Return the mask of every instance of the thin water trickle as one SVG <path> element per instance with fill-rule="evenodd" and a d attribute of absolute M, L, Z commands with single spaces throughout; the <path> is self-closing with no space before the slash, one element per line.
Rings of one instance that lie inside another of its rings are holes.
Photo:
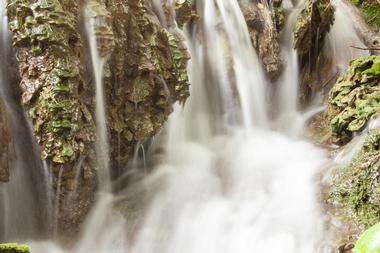
<path fill-rule="evenodd" d="M 104 67 L 107 59 L 100 56 L 97 43 L 96 26 L 96 17 L 90 17 L 89 13 L 91 6 L 91 1 L 88 1 L 85 11 L 86 22 L 85 26 L 90 50 L 93 74 L 94 75 L 96 92 L 96 132 L 97 136 L 96 145 L 97 161 L 99 170 L 98 172 L 99 184 L 103 191 L 110 191 L 109 155 L 109 145 L 107 125 L 106 105 L 104 89 L 103 76 Z"/>
<path fill-rule="evenodd" d="M 15 78 L 17 70 L 13 62 L 13 53 L 11 49 L 11 37 L 8 28 L 8 22 L 6 14 L 6 0 L 0 0 L 0 57 L 1 61 L 0 68 L 0 97 L 1 103 L 6 111 L 7 121 L 12 137 L 12 142 L 8 148 L 9 152 L 10 182 L 6 183 L 0 183 L 0 222 L 1 226 L 0 241 L 9 240 L 22 240 L 44 236 L 50 232 L 52 220 L 52 208 L 49 202 L 49 196 L 51 193 L 49 185 L 49 179 L 40 159 L 38 146 L 33 139 L 31 123 L 27 118 L 25 110 L 20 105 L 19 91 L 15 85 L 17 81 Z"/>

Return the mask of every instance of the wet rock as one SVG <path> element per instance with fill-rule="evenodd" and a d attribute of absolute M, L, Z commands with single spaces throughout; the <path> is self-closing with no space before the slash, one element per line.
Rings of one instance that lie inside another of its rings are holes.
<path fill-rule="evenodd" d="M 380 129 L 375 129 L 368 132 L 364 144 L 354 157 L 349 165 L 344 167 L 339 167 L 334 170 L 330 189 L 327 201 L 336 208 L 336 215 L 348 223 L 353 223 L 360 230 L 370 227 L 380 221 L 380 133 Z"/>
<path fill-rule="evenodd" d="M 185 24 L 189 23 L 193 20 L 198 18 L 198 16 L 195 10 L 193 2 L 190 0 L 177 0 L 175 3 L 175 18 L 177 23 L 180 28 L 183 28 Z"/>
<path fill-rule="evenodd" d="M 10 132 L 9 127 L 5 113 L 4 106 L 0 100 L 0 183 L 3 182 L 8 182 L 9 180 L 9 166 L 11 157 L 10 146 Z"/>
<path fill-rule="evenodd" d="M 330 122 L 333 138 L 333 142 L 339 144 L 343 144 L 349 141 L 353 134 L 362 130 L 371 116 L 380 111 L 380 89 L 379 85 L 380 79 L 380 56 L 370 56 L 368 57 L 363 57 L 352 61 L 346 74 L 339 78 L 337 82 L 330 91 L 329 98 L 328 119 Z"/>
<path fill-rule="evenodd" d="M 111 157 L 116 158 L 113 162 L 113 168 L 125 168 L 130 153 L 135 144 L 152 136 L 160 130 L 172 110 L 172 104 L 177 101 L 183 104 L 189 95 L 189 83 L 186 68 L 189 56 L 180 33 L 172 29 L 170 31 L 159 21 L 158 17 L 153 11 L 150 1 L 140 0 L 127 1 L 113 0 L 107 2 L 107 7 L 113 18 L 113 29 L 115 36 L 115 49 L 109 60 L 110 70 L 110 77 L 106 78 L 108 109 L 111 138 Z"/>
<path fill-rule="evenodd" d="M 115 46 L 114 36 L 112 28 L 112 20 L 111 15 L 106 8 L 104 1 L 98 0 L 92 0 L 87 2 L 85 13 L 86 18 L 91 20 L 87 20 L 87 22 L 92 22 L 93 24 L 98 50 L 100 57 L 106 57 L 110 55 L 113 51 Z"/>
<path fill-rule="evenodd" d="M 7 7 L 9 26 L 13 34 L 13 44 L 16 49 L 19 73 L 21 81 L 20 86 L 22 90 L 22 103 L 27 110 L 33 126 L 33 132 L 41 151 L 41 157 L 49 166 L 49 171 L 53 176 L 53 185 L 56 193 L 59 197 L 56 205 L 58 216 L 58 232 L 70 230 L 71 235 L 75 237 L 75 232 L 89 210 L 90 204 L 84 206 L 77 198 L 72 198 L 73 194 L 70 187 L 64 187 L 71 178 L 76 178 L 79 198 L 87 203 L 92 201 L 96 185 L 96 177 L 85 178 L 82 171 L 76 169 L 79 158 L 84 157 L 83 166 L 91 169 L 95 174 L 95 168 L 90 157 L 95 139 L 94 124 L 91 114 L 92 104 L 91 90 L 84 81 L 82 72 L 83 66 L 80 60 L 80 53 L 82 49 L 77 20 L 78 12 L 78 1 L 40 0 L 36 1 L 28 0 L 9 0 Z M 80 213 L 71 211 L 80 209 Z M 71 177 L 65 176 L 68 172 Z"/>
<path fill-rule="evenodd" d="M 55 204 L 58 232 L 74 237 L 77 233 L 79 226 L 92 206 L 97 185 L 97 168 L 94 144 L 96 139 L 94 119 L 94 90 L 90 65 L 82 54 L 83 50 L 82 41 L 79 31 L 78 17 L 81 11 L 85 11 L 85 15 L 94 25 L 98 49 L 101 56 L 108 59 L 104 72 L 104 79 L 107 107 L 107 119 L 110 136 L 111 158 L 111 170 L 116 174 L 127 165 L 132 148 L 137 144 L 156 134 L 162 127 L 171 111 L 173 103 L 178 102 L 184 104 L 189 95 L 189 82 L 186 69 L 189 57 L 180 31 L 163 25 L 159 20 L 148 0 L 95 0 L 88 2 L 86 11 L 82 2 L 71 0 L 9 0 L 7 9 L 10 22 L 9 26 L 13 34 L 13 44 L 16 49 L 23 105 L 27 110 L 32 122 L 33 132 L 48 170 L 53 176 L 54 193 L 58 200 Z M 182 23 L 188 22 L 184 16 Z"/>
<path fill-rule="evenodd" d="M 334 20 L 334 8 L 331 4 L 329 0 L 319 0 L 315 1 L 307 0 L 305 7 L 301 11 L 297 18 L 294 28 L 294 48 L 297 49 L 300 55 L 308 55 L 314 51 L 318 51 L 322 48 L 323 44 L 324 37 L 329 30 Z"/>
<path fill-rule="evenodd" d="M 328 59 L 321 54 L 321 50 L 323 46 L 324 39 L 334 21 L 334 8 L 331 4 L 330 0 L 315 0 L 317 1 L 308 0 L 298 16 L 293 29 L 294 33 L 294 48 L 297 49 L 299 57 L 299 63 L 301 67 L 300 72 L 301 103 L 306 103 L 315 90 L 319 90 L 323 88 L 315 84 L 318 83 L 323 84 L 319 77 L 324 75 L 320 75 L 314 70 L 321 70 L 320 72 L 324 73 L 324 67 L 329 66 Z"/>
<path fill-rule="evenodd" d="M 267 76 L 272 80 L 274 80 L 279 77 L 283 68 L 283 62 L 281 56 L 279 42 L 278 43 L 279 33 L 283 26 L 284 22 L 284 15 L 281 6 L 281 1 L 274 1 L 270 8 L 264 5 L 260 2 L 250 3 L 241 3 L 240 6 L 248 26 L 249 31 L 252 43 L 262 63 Z"/>

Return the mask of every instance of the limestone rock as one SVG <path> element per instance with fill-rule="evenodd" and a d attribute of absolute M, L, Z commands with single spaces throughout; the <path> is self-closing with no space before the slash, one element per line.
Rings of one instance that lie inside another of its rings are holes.
<path fill-rule="evenodd" d="M 279 77 L 283 68 L 283 62 L 281 56 L 280 48 L 278 40 L 280 29 L 282 28 L 284 21 L 284 16 L 281 7 L 281 1 L 274 1 L 274 5 L 271 9 L 265 6 L 261 2 L 247 3 L 241 3 L 241 9 L 246 20 L 248 27 L 252 43 L 262 63 L 267 76 L 272 80 L 274 80 Z"/>
<path fill-rule="evenodd" d="M 333 135 L 333 142 L 340 144 L 344 144 L 351 138 L 352 134 L 361 130 L 372 115 L 380 111 L 380 56 L 370 56 L 368 57 L 363 57 L 352 61 L 346 74 L 339 78 L 337 82 L 330 91 L 329 100 L 328 117 Z"/>

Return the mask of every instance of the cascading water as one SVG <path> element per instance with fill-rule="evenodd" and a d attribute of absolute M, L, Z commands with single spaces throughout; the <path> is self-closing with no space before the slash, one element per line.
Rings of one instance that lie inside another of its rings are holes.
<path fill-rule="evenodd" d="M 330 32 L 327 36 L 327 45 L 325 48 L 327 54 L 334 55 L 333 59 L 334 59 L 333 65 L 336 67 L 338 72 L 343 72 L 348 66 L 349 61 L 356 58 L 369 55 L 368 50 L 361 50 L 353 47 L 366 48 L 366 47 L 359 37 L 355 30 L 355 27 L 353 15 L 350 9 L 346 5 L 343 1 L 339 0 L 331 1 L 335 7 L 336 11 L 335 16 L 335 21 L 332 27 Z"/>
<path fill-rule="evenodd" d="M 109 148 L 107 128 L 106 107 L 105 97 L 103 83 L 103 79 L 104 67 L 107 59 L 105 57 L 101 57 L 98 48 L 96 29 L 97 29 L 97 18 L 91 15 L 92 8 L 97 8 L 92 6 L 94 2 L 89 0 L 86 5 L 85 12 L 86 24 L 85 24 L 87 36 L 89 44 L 92 65 L 96 91 L 96 130 L 97 138 L 96 145 L 97 161 L 99 169 L 99 179 L 103 181 L 99 184 L 103 191 L 109 191 L 109 183 L 110 179 L 109 172 Z"/>
<path fill-rule="evenodd" d="M 14 161 L 10 161 L 10 183 L 0 183 L 0 241 L 15 240 L 25 240 L 29 238 L 35 238 L 39 235 L 45 236 L 50 230 L 50 225 L 52 222 L 52 206 L 49 198 L 52 193 L 48 176 L 39 157 L 39 151 L 37 146 L 33 139 L 30 124 L 26 118 L 25 111 L 19 105 L 18 95 L 14 88 L 15 81 L 11 77 L 13 73 L 12 66 L 13 62 L 10 37 L 5 9 L 6 4 L 6 0 L 0 0 L 0 57 L 1 61 L 0 70 L 0 102 L 5 108 L 8 117 L 9 127 L 12 131 L 13 145 L 11 145 L 10 150 L 14 150 Z"/>
<path fill-rule="evenodd" d="M 303 1 L 295 5 L 292 0 L 284 1 L 284 9 L 289 13 L 282 36 L 282 44 L 281 51 L 284 56 L 286 67 L 283 74 L 282 74 L 277 82 L 276 82 L 279 90 L 278 95 L 278 105 L 279 125 L 287 125 L 293 121 L 294 117 L 298 115 L 298 106 L 297 102 L 299 97 L 298 90 L 298 85 L 294 85 L 299 82 L 298 78 L 299 72 L 298 55 L 293 46 L 293 39 L 292 32 L 295 21 L 299 12 L 299 8 L 303 7 Z M 289 133 L 293 132 L 291 128 L 286 127 L 287 129 L 282 128 Z"/>
<path fill-rule="evenodd" d="M 322 220 L 319 211 L 318 190 L 315 175 L 327 159 L 323 151 L 303 140 L 301 136 L 297 139 L 285 129 L 279 119 L 269 120 L 266 97 L 270 86 L 264 76 L 257 56 L 251 44 L 244 19 L 236 0 L 199 0 L 196 4 L 204 22 L 186 35 L 192 57 L 189 67 L 191 82 L 191 96 L 184 109 L 177 105 L 165 129 L 167 136 L 157 144 L 165 149 L 164 157 L 143 180 L 131 183 L 129 187 L 115 195 L 109 193 L 100 195 L 83 228 L 83 234 L 77 245 L 68 251 L 62 249 L 53 242 L 29 242 L 34 252 L 48 253 L 73 252 L 78 253 L 99 252 L 158 253 L 274 252 L 319 252 L 322 235 Z M 286 125 L 289 129 L 298 124 L 296 119 L 303 116 L 297 109 L 296 102 L 298 81 L 291 76 L 296 74 L 297 65 L 287 39 L 284 47 L 291 63 L 282 78 L 285 88 L 280 90 L 281 109 L 289 113 Z M 98 135 L 103 144 L 107 142 L 105 126 L 105 105 L 102 92 L 102 62 L 97 52 L 96 38 L 90 25 L 87 30 L 90 44 L 93 67 L 97 86 L 97 119 Z M 201 30 L 205 40 L 200 40 L 196 35 Z M 128 211 L 124 216 L 120 215 L 125 204 Z M 330 36 L 341 36 L 333 29 Z M 108 150 L 103 148 L 101 154 L 108 154 Z M 343 20 L 336 19 L 340 26 Z M 290 4 L 289 10 L 296 11 Z M 290 33 L 289 29 L 285 29 L 284 33 Z"/>

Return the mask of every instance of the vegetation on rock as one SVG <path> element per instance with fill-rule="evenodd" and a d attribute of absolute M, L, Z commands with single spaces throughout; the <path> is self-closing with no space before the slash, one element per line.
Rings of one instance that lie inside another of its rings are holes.
<path fill-rule="evenodd" d="M 335 10 L 330 0 L 308 0 L 301 11 L 298 15 L 295 24 L 293 28 L 294 38 L 293 46 L 298 52 L 300 71 L 300 78 L 301 102 L 304 103 L 310 98 L 311 94 L 317 90 L 320 90 L 324 79 L 330 77 L 322 72 L 327 72 L 328 70 L 324 71 L 327 65 L 325 57 L 320 57 L 326 35 L 329 31 L 334 21 L 334 14 Z"/>
<path fill-rule="evenodd" d="M 362 130 L 371 116 L 380 110 L 380 89 L 379 85 L 380 81 L 380 56 L 370 56 L 357 59 L 352 61 L 346 74 L 338 79 L 337 83 L 332 88 L 329 95 L 329 99 L 328 118 L 330 122 L 333 137 L 332 141 L 335 143 L 342 144 L 347 143 L 355 132 Z"/>
<path fill-rule="evenodd" d="M 329 195 L 328 201 L 338 207 L 338 211 L 347 222 L 354 222 L 358 227 L 367 228 L 375 224 L 380 221 L 380 135 L 380 129 L 374 129 L 367 134 L 365 142 L 363 146 L 358 152 L 348 166 L 335 169 L 333 183 Z"/>
<path fill-rule="evenodd" d="M 353 5 L 354 4 L 361 10 L 363 17 L 368 24 L 373 28 L 379 31 L 380 27 L 380 2 L 376 0 L 352 0 Z"/>
<path fill-rule="evenodd" d="M 28 246 L 24 245 L 19 245 L 15 243 L 8 243 L 6 244 L 0 244 L 0 253 L 30 253 L 30 250 Z"/>

